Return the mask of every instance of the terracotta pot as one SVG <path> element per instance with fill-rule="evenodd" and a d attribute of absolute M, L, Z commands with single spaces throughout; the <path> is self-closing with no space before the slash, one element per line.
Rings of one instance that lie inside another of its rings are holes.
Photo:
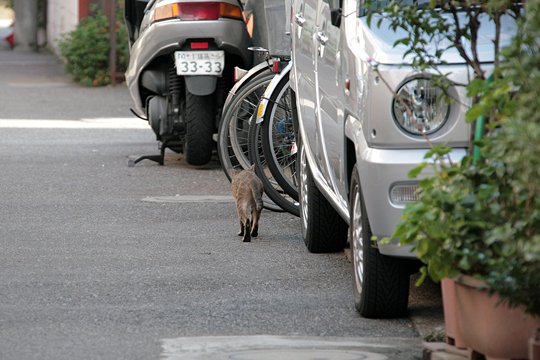
<path fill-rule="evenodd" d="M 457 313 L 459 310 L 456 303 L 455 282 L 453 279 L 445 278 L 441 280 L 442 301 L 443 305 L 446 340 L 448 344 L 461 349 L 466 348 L 466 346 L 458 324 L 458 315 Z"/>
<path fill-rule="evenodd" d="M 511 309 L 504 303 L 498 303 L 499 298 L 496 294 L 491 296 L 487 291 L 481 288 L 482 283 L 467 276 L 460 276 L 456 282 L 456 301 L 459 308 L 458 315 L 458 324 L 466 346 L 475 352 L 479 353 L 490 359 L 529 359 L 529 341 L 540 324 L 540 319 L 527 316 L 520 307 Z"/>
<path fill-rule="evenodd" d="M 530 339 L 529 346 L 529 356 L 530 360 L 540 360 L 540 328 L 537 328 L 536 334 Z"/>

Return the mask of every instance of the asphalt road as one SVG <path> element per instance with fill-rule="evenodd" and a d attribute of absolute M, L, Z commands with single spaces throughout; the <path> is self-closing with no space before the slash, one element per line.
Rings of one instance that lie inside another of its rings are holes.
<path fill-rule="evenodd" d="M 238 226 L 228 183 L 216 159 L 202 168 L 189 167 L 178 154 L 168 154 L 165 167 L 145 160 L 134 167 L 127 167 L 128 157 L 157 152 L 157 144 L 148 125 L 130 115 L 131 100 L 125 87 L 84 88 L 70 82 L 57 59 L 47 54 L 0 52 L 0 359 L 96 359 L 253 358 L 301 358 L 290 351 L 302 349 L 305 358 L 372 358 L 409 359 L 422 358 L 421 337 L 442 323 L 439 293 L 434 288 L 412 289 L 411 318 L 395 320 L 371 320 L 360 318 L 353 308 L 350 263 L 345 253 L 318 255 L 308 253 L 300 236 L 299 219 L 286 213 L 263 212 L 260 225 L 260 237 L 246 244 L 236 235 Z"/>

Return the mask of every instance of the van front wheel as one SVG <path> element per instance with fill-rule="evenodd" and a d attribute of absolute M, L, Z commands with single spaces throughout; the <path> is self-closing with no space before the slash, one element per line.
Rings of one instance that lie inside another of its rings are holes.
<path fill-rule="evenodd" d="M 410 271 L 410 260 L 391 257 L 380 254 L 376 243 L 372 239 L 372 234 L 360 184 L 360 180 L 357 165 L 353 169 L 350 190 L 350 217 L 349 236 L 352 255 L 353 275 L 353 289 L 355 306 L 360 315 L 367 318 L 397 318 L 406 316 L 408 303 Z"/>

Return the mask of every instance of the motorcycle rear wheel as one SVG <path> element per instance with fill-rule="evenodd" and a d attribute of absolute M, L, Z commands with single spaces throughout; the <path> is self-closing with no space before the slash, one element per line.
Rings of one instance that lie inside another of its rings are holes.
<path fill-rule="evenodd" d="M 185 143 L 184 152 L 185 158 L 188 164 L 198 166 L 207 164 L 211 160 L 214 142 L 212 138 L 215 124 L 215 98 L 214 94 L 205 96 L 197 96 L 192 94 L 186 90 L 185 99 L 185 104 L 184 117 L 186 125 Z"/>

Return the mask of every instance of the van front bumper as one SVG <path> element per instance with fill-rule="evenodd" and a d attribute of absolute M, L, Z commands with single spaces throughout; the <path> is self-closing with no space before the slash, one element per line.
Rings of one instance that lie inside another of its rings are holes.
<path fill-rule="evenodd" d="M 418 179 L 411 179 L 408 175 L 411 170 L 421 163 L 426 161 L 425 156 L 429 149 L 383 149 L 371 148 L 365 142 L 357 145 L 357 162 L 361 183 L 362 192 L 370 225 L 373 235 L 380 239 L 391 237 L 401 219 L 402 212 L 406 205 L 407 201 L 396 201 L 396 195 L 392 193 L 392 189 L 397 190 L 396 186 L 402 189 L 414 189 L 421 177 L 430 176 L 429 166 Z M 378 243 L 380 254 L 404 257 L 414 257 L 410 246 L 399 246 L 396 238 L 389 243 L 383 245 L 379 239 Z M 449 155 L 453 162 L 459 162 L 466 154 L 466 148 L 454 148 Z"/>

